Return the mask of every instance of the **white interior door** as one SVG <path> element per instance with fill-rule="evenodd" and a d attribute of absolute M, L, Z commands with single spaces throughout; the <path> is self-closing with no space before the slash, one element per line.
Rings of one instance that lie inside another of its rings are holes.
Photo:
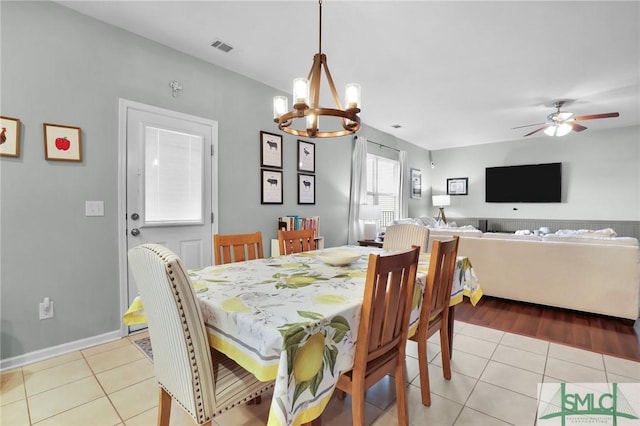
<path fill-rule="evenodd" d="M 213 155 L 217 146 L 217 122 L 138 104 L 131 104 L 126 110 L 126 250 L 141 244 L 153 242 L 166 246 L 181 257 L 188 269 L 212 265 L 212 235 L 217 227 L 213 224 L 217 203 L 217 174 Z M 127 266 L 127 307 L 137 295 L 137 288 Z"/>

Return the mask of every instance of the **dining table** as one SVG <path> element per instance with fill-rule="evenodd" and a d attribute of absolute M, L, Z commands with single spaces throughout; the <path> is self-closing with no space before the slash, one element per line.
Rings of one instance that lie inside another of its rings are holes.
<path fill-rule="evenodd" d="M 341 247 L 206 267 L 188 271 L 200 304 L 210 345 L 228 356 L 263 381 L 276 380 L 267 425 L 281 426 L 298 425 L 311 422 L 319 417 L 331 398 L 339 376 L 352 368 L 368 263 L 369 253 L 385 253 L 384 249 L 368 246 L 345 246 Z M 482 296 L 480 285 L 469 258 L 458 255 L 450 303 L 452 307 L 461 302 L 466 295 L 474 306 Z M 431 253 L 420 253 L 415 291 L 412 297 L 412 312 L 410 318 L 410 335 L 416 331 Z M 356 260 L 344 265 L 328 264 L 324 256 L 332 250 L 347 250 L 355 254 Z M 136 299 L 123 319 L 126 324 L 145 322 L 142 300 Z"/>

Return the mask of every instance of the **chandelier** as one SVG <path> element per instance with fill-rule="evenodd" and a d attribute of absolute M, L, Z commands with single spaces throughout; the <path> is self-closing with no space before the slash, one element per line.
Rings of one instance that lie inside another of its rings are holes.
<path fill-rule="evenodd" d="M 360 98 L 361 94 L 360 85 L 355 83 L 347 84 L 345 90 L 345 108 L 343 109 L 327 64 L 326 55 L 322 53 L 322 0 L 319 0 L 319 44 L 318 53 L 314 55 L 313 63 L 307 78 L 296 78 L 293 82 L 293 109 L 288 111 L 288 101 L 286 96 L 276 96 L 273 100 L 273 115 L 279 129 L 287 133 L 299 136 L 313 138 L 324 138 L 344 136 L 357 132 L 360 127 Z M 319 106 L 322 69 L 326 75 L 327 82 L 337 108 L 324 108 Z M 321 116 L 338 118 L 329 120 L 336 123 L 334 130 L 319 130 L 319 124 Z M 291 126 L 296 120 L 305 118 L 305 128 L 297 129 Z M 341 128 L 336 124 L 339 120 Z"/>

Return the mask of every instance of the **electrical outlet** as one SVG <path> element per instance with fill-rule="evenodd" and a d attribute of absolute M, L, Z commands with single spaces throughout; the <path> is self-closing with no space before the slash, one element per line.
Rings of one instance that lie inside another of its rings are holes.
<path fill-rule="evenodd" d="M 52 318 L 54 317 L 53 302 L 46 299 L 49 299 L 47 298 L 46 297 L 45 302 L 41 302 L 39 305 L 39 318 L 40 320 Z"/>

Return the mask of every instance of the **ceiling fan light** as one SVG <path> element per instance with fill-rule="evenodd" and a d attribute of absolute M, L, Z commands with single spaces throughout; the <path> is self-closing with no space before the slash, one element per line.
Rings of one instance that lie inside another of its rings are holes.
<path fill-rule="evenodd" d="M 562 123 L 558 125 L 557 126 L 556 136 L 560 137 L 563 136 L 567 135 L 572 129 L 571 125 L 566 123 Z"/>
<path fill-rule="evenodd" d="M 557 125 L 550 125 L 552 126 L 548 126 L 544 131 L 544 133 L 548 136 L 554 136 L 556 135 Z"/>
<path fill-rule="evenodd" d="M 573 116 L 573 113 L 567 112 L 559 112 L 557 115 L 557 120 L 562 121 L 564 121 L 568 119 Z"/>

